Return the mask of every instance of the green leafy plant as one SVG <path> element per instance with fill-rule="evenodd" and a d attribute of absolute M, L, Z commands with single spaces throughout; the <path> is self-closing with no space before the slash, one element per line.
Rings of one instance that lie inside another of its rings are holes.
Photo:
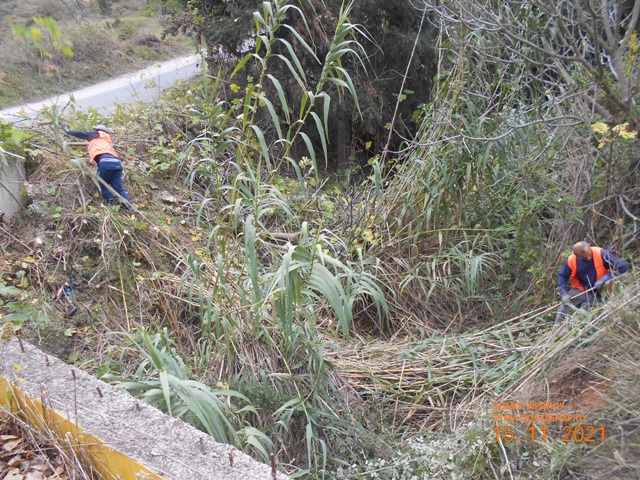
<path fill-rule="evenodd" d="M 50 319 L 47 311 L 48 307 L 46 303 L 42 303 L 37 299 L 33 298 L 27 291 L 7 284 L 7 282 L 0 279 L 0 318 L 4 322 L 10 322 L 18 326 L 31 321 L 36 321 L 38 325 L 45 325 L 49 323 Z"/>
<path fill-rule="evenodd" d="M 24 160 L 25 149 L 28 145 L 24 142 L 33 136 L 33 134 L 23 129 L 13 128 L 12 124 L 0 121 L 0 173 L 7 167 L 9 158 L 20 160 Z"/>
<path fill-rule="evenodd" d="M 19 26 L 14 24 L 13 21 L 9 20 L 12 32 L 17 38 L 25 39 L 28 43 L 29 50 L 35 51 L 40 58 L 48 57 L 52 57 L 52 53 L 48 50 L 51 48 L 67 57 L 73 57 L 72 42 L 64 37 L 62 32 L 53 17 L 34 17 L 33 20 L 36 25 L 29 26 Z"/>
<path fill-rule="evenodd" d="M 246 397 L 238 392 L 223 388 L 212 389 L 202 383 L 189 379 L 188 369 L 183 360 L 177 352 L 176 345 L 170 338 L 166 330 L 152 338 L 148 332 L 143 330 L 139 332 L 140 344 L 132 335 L 128 335 L 144 358 L 131 378 L 126 379 L 108 373 L 102 376 L 105 380 L 116 382 L 117 386 L 140 398 L 147 403 L 206 432 L 220 442 L 234 445 L 239 448 L 252 447 L 266 462 L 273 446 L 269 438 L 259 430 L 245 423 L 249 418 L 249 414 L 257 412 Z M 236 401 L 245 404 L 242 408 L 233 406 Z"/>

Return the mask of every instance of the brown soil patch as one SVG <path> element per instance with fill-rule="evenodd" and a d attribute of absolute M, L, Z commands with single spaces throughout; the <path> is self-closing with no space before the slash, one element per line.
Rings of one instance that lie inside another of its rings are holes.
<path fill-rule="evenodd" d="M 589 382 L 583 390 L 570 397 L 566 408 L 569 410 L 585 412 L 594 412 L 599 410 L 606 405 L 606 398 L 611 388 L 603 382 L 594 383 Z"/>
<path fill-rule="evenodd" d="M 514 401 L 537 402 L 565 402 L 563 412 L 578 412 L 588 414 L 592 414 L 603 408 L 607 402 L 607 398 L 611 391 L 611 383 L 607 379 L 615 371 L 610 359 L 603 354 L 610 356 L 619 350 L 608 340 L 603 340 L 582 350 L 571 352 L 552 369 L 542 374 L 534 381 L 530 382 Z"/>

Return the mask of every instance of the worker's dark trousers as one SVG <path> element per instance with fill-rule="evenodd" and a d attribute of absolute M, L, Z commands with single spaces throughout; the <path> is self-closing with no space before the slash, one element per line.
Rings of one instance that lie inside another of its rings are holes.
<path fill-rule="evenodd" d="M 577 289 L 572 289 L 567 293 L 572 297 L 571 302 L 575 307 L 588 311 L 595 305 L 597 298 L 594 292 L 583 292 Z M 556 316 L 555 323 L 560 323 L 564 321 L 572 314 L 573 310 L 569 304 L 563 304 L 558 311 Z"/>
<path fill-rule="evenodd" d="M 122 185 L 123 166 L 119 159 L 112 157 L 104 157 L 99 161 L 98 168 L 98 175 L 104 182 L 110 186 L 120 195 L 130 203 L 130 200 Z M 110 203 L 116 203 L 120 200 L 112 194 L 101 182 L 100 184 L 101 192 L 104 198 Z"/>

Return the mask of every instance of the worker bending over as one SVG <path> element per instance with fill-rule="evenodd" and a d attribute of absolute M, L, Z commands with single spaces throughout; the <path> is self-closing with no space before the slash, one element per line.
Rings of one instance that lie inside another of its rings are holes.
<path fill-rule="evenodd" d="M 602 289 L 616 276 L 627 272 L 628 267 L 625 261 L 617 258 L 611 251 L 597 247 L 591 247 L 587 242 L 578 242 L 571 247 L 573 252 L 560 270 L 557 277 L 559 293 L 563 304 L 557 314 L 555 322 L 559 323 L 565 320 L 572 311 L 571 304 L 584 310 L 589 310 L 597 301 L 602 302 Z"/>
<path fill-rule="evenodd" d="M 66 134 L 88 141 L 87 148 L 89 156 L 89 162 L 96 165 L 98 175 L 105 183 L 100 182 L 100 187 L 102 195 L 108 202 L 113 204 L 117 203 L 119 199 L 105 186 L 108 185 L 125 200 L 122 204 L 127 210 L 132 210 L 131 200 L 122 186 L 123 166 L 115 149 L 107 128 L 103 125 L 96 125 L 92 131 L 69 130 L 63 129 Z"/>

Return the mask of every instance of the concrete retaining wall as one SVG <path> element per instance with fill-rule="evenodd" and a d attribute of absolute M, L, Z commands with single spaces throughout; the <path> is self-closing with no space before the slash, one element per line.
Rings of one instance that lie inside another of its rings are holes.
<path fill-rule="evenodd" d="M 35 427 L 59 433 L 64 440 L 75 444 L 74 451 L 85 450 L 85 458 L 92 462 L 106 479 L 237 480 L 286 480 L 288 476 L 272 473 L 271 467 L 258 462 L 231 446 L 217 443 L 210 436 L 179 420 L 171 417 L 115 388 L 44 353 L 32 345 L 14 338 L 8 343 L 0 345 L 0 403 L 20 412 Z"/>
<path fill-rule="evenodd" d="M 22 207 L 20 197 L 20 193 L 24 186 L 25 176 L 23 165 L 8 157 L 8 164 L 0 173 L 0 214 L 5 214 L 5 219 L 9 218 Z"/>

